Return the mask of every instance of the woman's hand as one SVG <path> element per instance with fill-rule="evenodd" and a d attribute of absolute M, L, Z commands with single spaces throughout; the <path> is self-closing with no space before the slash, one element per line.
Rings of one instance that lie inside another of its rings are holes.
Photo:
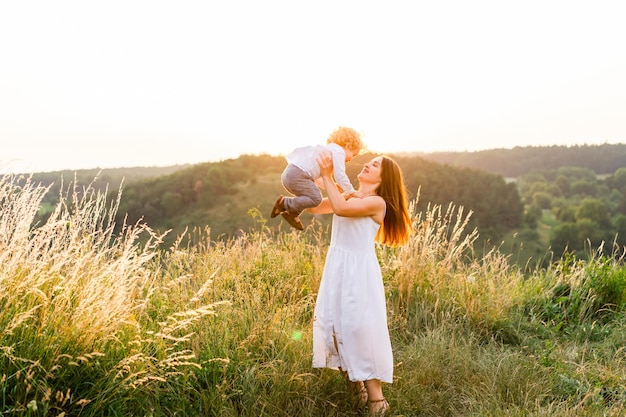
<path fill-rule="evenodd" d="M 333 162 L 331 157 L 328 152 L 322 152 L 317 160 L 318 165 L 320 168 L 320 173 L 322 177 L 332 177 L 333 171 Z"/>

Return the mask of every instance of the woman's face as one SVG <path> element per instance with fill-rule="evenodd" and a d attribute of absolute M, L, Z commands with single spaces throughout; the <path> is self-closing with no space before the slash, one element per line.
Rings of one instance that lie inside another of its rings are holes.
<path fill-rule="evenodd" d="M 382 156 L 375 158 L 364 164 L 362 171 L 358 174 L 358 178 L 361 183 L 380 183 L 381 179 L 382 167 Z"/>

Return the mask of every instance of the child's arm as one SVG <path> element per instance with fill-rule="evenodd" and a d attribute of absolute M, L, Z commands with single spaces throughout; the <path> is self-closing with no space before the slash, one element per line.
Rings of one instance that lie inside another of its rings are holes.
<path fill-rule="evenodd" d="M 350 181 L 346 173 L 345 168 L 345 154 L 342 152 L 332 152 L 333 175 L 336 182 L 344 193 L 351 194 L 355 191 L 353 186 Z"/>

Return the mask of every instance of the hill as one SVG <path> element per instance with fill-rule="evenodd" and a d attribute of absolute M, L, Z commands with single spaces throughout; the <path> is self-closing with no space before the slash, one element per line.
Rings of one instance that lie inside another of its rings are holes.
<path fill-rule="evenodd" d="M 157 230 L 172 230 L 174 236 L 186 230 L 210 227 L 213 237 L 229 237 L 258 227 L 258 221 L 271 228 L 286 228 L 279 219 L 267 221 L 272 206 L 277 196 L 286 193 L 280 182 L 280 175 L 285 166 L 284 158 L 266 155 L 243 155 L 238 158 L 219 162 L 198 164 L 165 176 L 132 183 L 125 187 L 120 207 L 120 216 L 127 215 L 130 223 L 143 219 Z M 470 226 L 480 228 L 483 236 L 496 237 L 521 224 L 523 209 L 515 184 L 507 184 L 501 176 L 467 168 L 446 166 L 417 157 L 393 156 L 404 172 L 410 199 L 420 198 L 416 210 L 422 210 L 430 204 L 456 204 L 474 212 Z M 364 162 L 374 156 L 370 154 L 359 156 L 346 166 L 350 178 L 355 179 Z M 314 217 L 304 212 L 302 219 L 306 226 L 314 221 Z"/>
<path fill-rule="evenodd" d="M 122 187 L 134 182 L 167 175 L 180 170 L 188 168 L 187 164 L 162 167 L 147 167 L 99 168 L 80 170 L 67 170 L 15 175 L 23 181 L 29 180 L 48 189 L 41 202 L 39 213 L 36 219 L 36 223 L 42 223 L 62 199 L 62 195 L 67 195 L 70 188 L 80 190 L 88 187 L 97 192 L 105 192 L 109 190 L 118 190 Z"/>
<path fill-rule="evenodd" d="M 98 168 L 79 170 L 68 170 L 34 173 L 30 176 L 33 181 L 44 186 L 56 186 L 54 190 L 58 190 L 61 183 L 77 182 L 77 184 L 86 185 L 90 184 L 93 189 L 100 192 L 106 188 L 113 189 L 119 188 L 122 183 L 126 184 L 150 178 L 160 177 L 190 167 L 190 164 L 182 164 L 162 167 L 132 167 L 110 168 Z M 25 174 L 20 175 L 25 177 L 30 175 Z"/>
<path fill-rule="evenodd" d="M 517 177 L 538 169 L 555 169 L 565 166 L 575 166 L 589 169 L 598 174 L 610 174 L 621 167 L 626 167 L 626 144 L 604 144 L 600 145 L 551 146 L 543 147 L 517 147 L 510 149 L 494 149 L 472 152 L 441 152 L 416 154 L 426 159 L 440 163 L 483 170 L 509 177 Z"/>
<path fill-rule="evenodd" d="M 478 228 L 481 238 L 480 247 L 487 249 L 483 242 L 505 243 L 523 264 L 529 258 L 544 258 L 551 248 L 556 248 L 560 255 L 566 248 L 575 249 L 580 257 L 590 236 L 596 246 L 626 229 L 626 199 L 620 167 L 626 165 L 626 144 L 593 146 L 560 146 L 501 149 L 473 152 L 392 155 L 403 169 L 410 197 L 419 199 L 416 209 L 423 212 L 430 204 L 454 204 L 472 212 L 470 228 Z M 285 165 L 284 158 L 270 155 L 243 155 L 237 159 L 161 168 L 123 168 L 112 170 L 86 170 L 34 174 L 32 179 L 52 188 L 44 198 L 38 217 L 39 224 L 49 215 L 59 200 L 61 183 L 67 187 L 75 178 L 78 189 L 90 184 L 100 190 L 108 189 L 112 200 L 123 180 L 123 189 L 117 223 L 133 223 L 141 219 L 159 231 L 172 230 L 165 243 L 169 244 L 183 232 L 209 228 L 213 239 L 227 238 L 261 227 L 288 230 L 280 218 L 269 220 L 269 211 L 277 195 L 285 192 L 280 183 L 280 174 Z M 576 220 L 576 212 L 588 196 L 604 201 L 609 212 L 589 219 L 587 200 Z M 362 164 L 373 155 L 361 155 L 347 166 L 349 176 L 355 180 Z M 303 220 L 306 225 L 318 220 L 327 226 L 328 218 L 315 219 L 304 213 Z M 515 177 L 515 181 L 505 181 L 503 177 Z"/>

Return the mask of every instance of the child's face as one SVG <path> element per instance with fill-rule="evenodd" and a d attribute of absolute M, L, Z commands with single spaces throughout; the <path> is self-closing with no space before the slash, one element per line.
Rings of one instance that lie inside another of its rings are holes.
<path fill-rule="evenodd" d="M 360 149 L 350 149 L 346 148 L 345 151 L 345 162 L 349 162 L 360 153 Z"/>

